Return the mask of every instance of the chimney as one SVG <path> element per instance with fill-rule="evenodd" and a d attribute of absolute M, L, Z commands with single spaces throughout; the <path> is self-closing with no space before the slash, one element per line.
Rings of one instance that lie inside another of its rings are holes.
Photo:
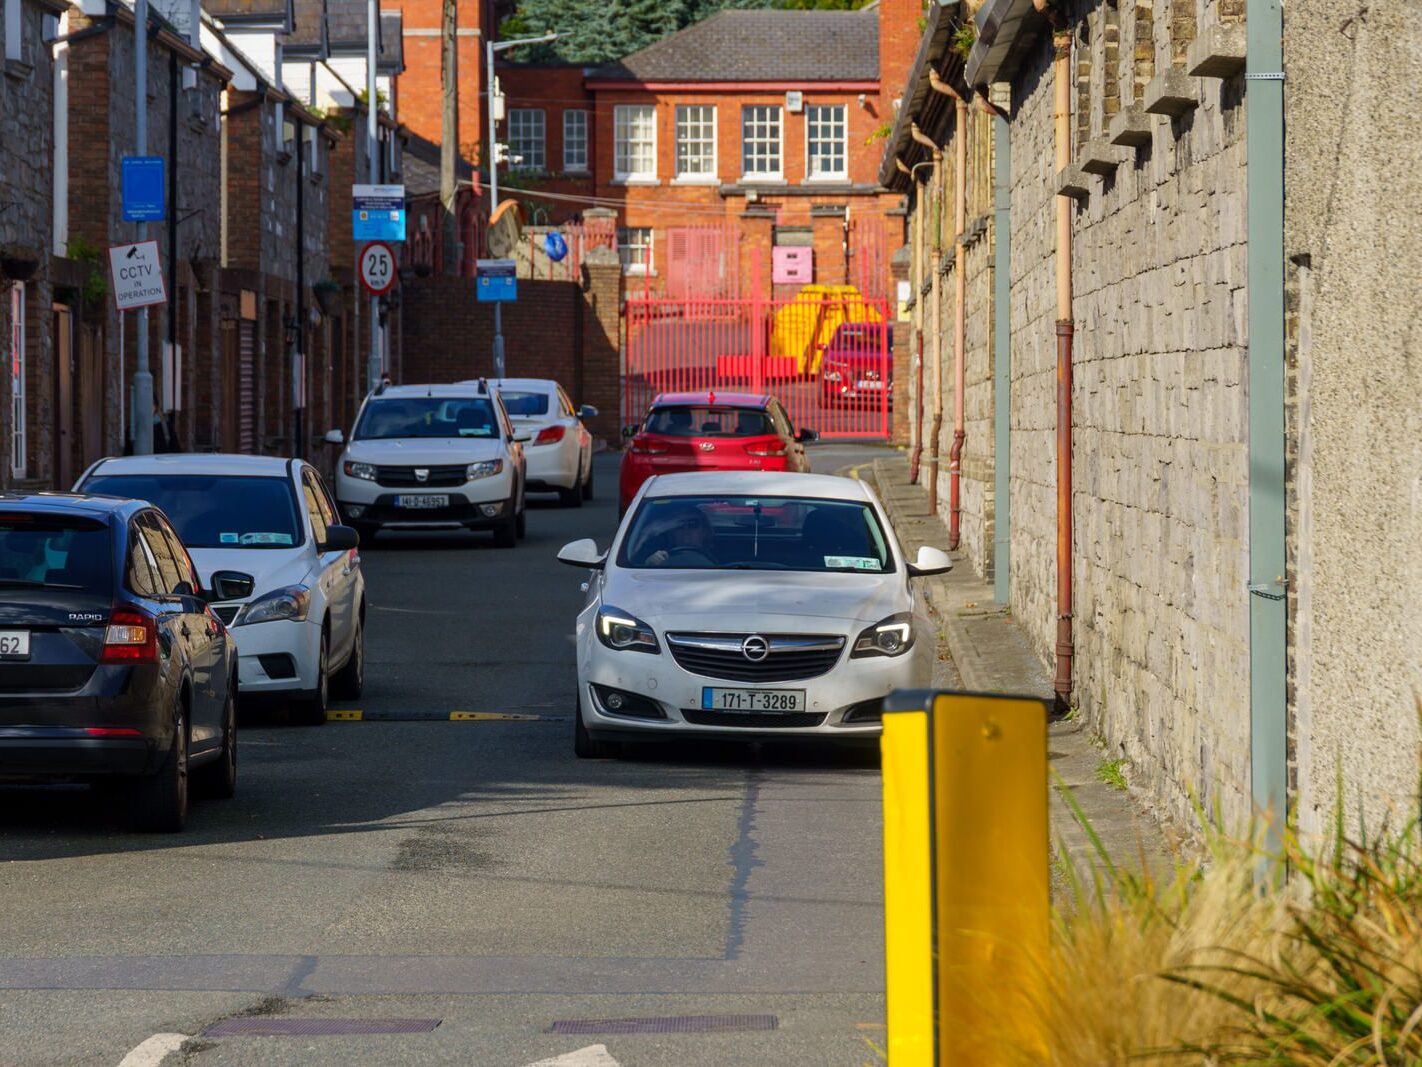
<path fill-rule="evenodd" d="M 893 121 L 892 102 L 904 94 L 907 78 L 921 37 L 920 20 L 925 14 L 925 0 L 878 0 L 880 97 L 883 102 L 882 121 Z M 940 0 L 928 0 L 930 4 Z"/>

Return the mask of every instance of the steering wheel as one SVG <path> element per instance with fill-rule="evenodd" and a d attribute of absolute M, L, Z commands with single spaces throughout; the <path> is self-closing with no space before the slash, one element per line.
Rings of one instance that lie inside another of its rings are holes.
<path fill-rule="evenodd" d="M 688 562 L 702 562 L 708 565 L 714 566 L 716 561 L 700 549 L 693 546 L 677 546 L 667 551 L 667 559 L 669 563 L 679 558 Z"/>

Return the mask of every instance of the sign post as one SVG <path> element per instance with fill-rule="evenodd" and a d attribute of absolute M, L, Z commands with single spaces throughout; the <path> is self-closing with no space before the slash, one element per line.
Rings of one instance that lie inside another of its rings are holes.
<path fill-rule="evenodd" d="M 111 283 L 117 308 L 120 312 L 164 304 L 168 301 L 159 256 L 159 248 L 156 240 L 148 240 L 132 244 L 115 246 L 109 249 Z"/>

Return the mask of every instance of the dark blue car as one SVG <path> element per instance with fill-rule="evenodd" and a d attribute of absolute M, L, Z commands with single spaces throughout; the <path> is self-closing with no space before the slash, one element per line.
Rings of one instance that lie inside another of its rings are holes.
<path fill-rule="evenodd" d="M 236 779 L 237 650 L 224 625 L 208 608 L 221 591 L 202 590 L 187 551 L 162 512 L 141 501 L 58 493 L 0 494 L 0 780 L 117 782 L 126 788 L 135 824 L 144 830 L 174 832 L 183 829 L 188 809 L 190 775 L 215 796 L 232 796 Z M 217 574 L 213 585 L 245 576 Z"/>

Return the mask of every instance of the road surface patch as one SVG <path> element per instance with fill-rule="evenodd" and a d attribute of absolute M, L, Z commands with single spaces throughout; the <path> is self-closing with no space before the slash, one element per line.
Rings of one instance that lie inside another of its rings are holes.
<path fill-rule="evenodd" d="M 775 1015 L 755 1014 L 728 1014 L 609 1019 L 580 1019 L 556 1021 L 549 1030 L 554 1033 L 574 1034 L 720 1033 L 754 1031 L 772 1031 L 778 1029 L 778 1019 Z"/>
<path fill-rule="evenodd" d="M 619 1067 L 618 1063 L 608 1052 L 605 1045 L 595 1045 L 527 1065 L 527 1067 Z"/>
<path fill-rule="evenodd" d="M 119 1067 L 157 1067 L 170 1054 L 178 1050 L 187 1039 L 188 1035 L 173 1033 L 158 1033 L 149 1037 L 129 1052 L 120 1062 Z"/>
<path fill-rule="evenodd" d="M 343 1018 L 239 1017 L 220 1021 L 202 1032 L 204 1038 L 247 1036 L 265 1037 L 400 1034 L 428 1033 L 437 1028 L 443 1020 L 414 1018 L 377 1018 L 373 1019 Z"/>

